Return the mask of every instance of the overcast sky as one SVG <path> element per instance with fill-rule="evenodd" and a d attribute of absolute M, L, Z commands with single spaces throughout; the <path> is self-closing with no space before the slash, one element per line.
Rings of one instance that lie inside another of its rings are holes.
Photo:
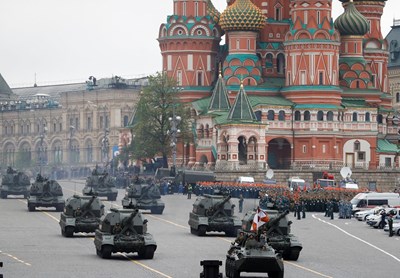
<path fill-rule="evenodd" d="M 11 87 L 29 86 L 33 85 L 36 73 L 37 85 L 79 82 L 83 82 L 92 75 L 98 78 L 119 75 L 128 78 L 143 75 L 153 74 L 161 69 L 161 56 L 157 41 L 159 26 L 166 21 L 167 15 L 172 14 L 173 0 L 10 0 L 0 0 L 0 72 Z M 390 30 L 394 17 L 400 18 L 400 0 L 388 0 L 385 9 L 382 21 L 382 28 L 384 37 Z M 342 13 L 343 9 L 339 0 L 333 0 L 333 17 L 335 18 Z M 226 5 L 226 0 L 213 0 L 215 7 L 222 12 Z"/>

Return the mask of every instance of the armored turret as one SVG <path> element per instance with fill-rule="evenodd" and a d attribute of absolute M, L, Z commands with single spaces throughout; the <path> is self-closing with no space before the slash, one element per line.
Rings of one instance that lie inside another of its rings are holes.
<path fill-rule="evenodd" d="M 8 195 L 23 195 L 25 199 L 26 198 L 28 197 L 29 193 L 30 180 L 29 178 L 25 173 L 16 171 L 10 167 L 9 167 L 6 174 L 2 177 L 2 180 L 0 188 L 0 196 L 2 199 L 6 199 Z"/>
<path fill-rule="evenodd" d="M 273 247 L 276 251 L 280 253 L 285 260 L 297 260 L 302 249 L 302 245 L 297 238 L 291 233 L 290 228 L 292 221 L 289 221 L 287 216 L 289 213 L 289 211 L 285 211 L 280 213 L 276 210 L 264 210 L 268 215 L 270 220 L 266 223 L 260 226 L 258 230 L 258 234 L 260 234 L 264 231 L 266 231 L 267 241 L 269 245 Z M 250 230 L 256 211 L 248 211 L 245 215 L 242 221 L 242 226 L 243 230 Z"/>
<path fill-rule="evenodd" d="M 132 185 L 126 188 L 125 196 L 122 200 L 122 204 L 123 208 L 136 208 L 144 210 L 150 210 L 152 214 L 162 214 L 165 207 L 165 205 L 161 198 L 160 190 L 156 185 L 152 183 L 148 184 L 143 182 L 137 177 Z"/>
<path fill-rule="evenodd" d="M 102 217 L 100 228 L 96 230 L 94 243 L 96 248 L 97 255 L 103 258 L 111 258 L 112 253 L 121 252 L 130 253 L 137 252 L 140 257 L 146 259 L 152 259 L 157 246 L 152 235 L 147 232 L 147 221 L 137 209 L 111 209 L 109 213 Z"/>
<path fill-rule="evenodd" d="M 240 221 L 234 214 L 234 205 L 230 202 L 231 196 L 214 195 L 204 194 L 203 196 L 199 196 L 194 203 L 192 212 L 189 215 L 189 222 L 191 233 L 201 236 L 204 236 L 207 231 L 214 231 L 225 232 L 229 236 L 236 236 L 238 231 L 240 228 Z"/>
<path fill-rule="evenodd" d="M 96 195 L 90 196 L 84 196 L 74 195 L 66 200 L 65 209 L 60 215 L 60 219 L 59 223 L 61 228 L 61 234 L 66 237 L 72 237 L 74 233 L 83 232 L 90 233 L 94 232 L 99 226 L 100 222 L 100 218 L 104 213 L 104 206 L 100 199 Z"/>
<path fill-rule="evenodd" d="M 36 207 L 55 207 L 57 211 L 64 211 L 64 205 L 65 201 L 63 197 L 63 192 L 61 187 L 58 182 L 54 180 L 50 180 L 39 175 L 38 175 L 35 181 L 32 185 L 30 189 L 29 197 L 27 199 L 28 211 L 34 211 Z"/>
<path fill-rule="evenodd" d="M 115 201 L 117 197 L 118 192 L 116 188 L 116 182 L 114 177 L 109 176 L 107 172 L 99 173 L 96 169 L 92 172 L 91 176 L 87 177 L 85 186 L 82 190 L 83 195 L 89 195 L 96 194 L 100 197 L 107 197 L 107 200 L 111 201 Z"/>

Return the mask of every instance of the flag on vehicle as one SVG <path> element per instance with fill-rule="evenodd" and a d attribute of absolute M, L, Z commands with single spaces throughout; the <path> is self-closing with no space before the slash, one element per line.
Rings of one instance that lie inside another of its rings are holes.
<path fill-rule="evenodd" d="M 253 222 L 251 227 L 251 231 L 257 231 L 259 227 L 266 223 L 270 220 L 268 214 L 263 210 L 258 207 L 255 215 L 253 219 Z"/>

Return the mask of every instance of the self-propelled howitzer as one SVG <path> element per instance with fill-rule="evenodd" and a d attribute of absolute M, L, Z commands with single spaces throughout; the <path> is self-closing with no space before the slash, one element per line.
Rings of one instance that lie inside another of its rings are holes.
<path fill-rule="evenodd" d="M 103 258 L 111 258 L 112 253 L 121 252 L 130 253 L 137 252 L 140 258 L 148 259 L 152 259 L 157 246 L 153 236 L 147 232 L 147 221 L 137 209 L 119 209 L 111 208 L 111 210 L 102 218 L 100 227 L 96 230 L 94 243 L 95 245 L 97 254 Z"/>
<path fill-rule="evenodd" d="M 154 184 L 146 184 L 138 181 L 126 188 L 125 196 L 122 200 L 122 204 L 123 208 L 136 208 L 144 210 L 150 210 L 152 214 L 162 214 L 165 207 L 165 203 L 161 199 L 161 195 L 158 187 Z"/>
<path fill-rule="evenodd" d="M 282 254 L 283 259 L 288 260 L 297 260 L 302 249 L 302 245 L 299 241 L 297 237 L 291 234 L 291 227 L 292 221 L 289 221 L 287 216 L 290 211 L 287 211 L 280 213 L 276 210 L 264 210 L 268 215 L 270 219 L 268 222 L 260 226 L 259 229 L 258 234 L 262 234 L 265 230 L 267 234 L 267 240 L 268 244 L 274 248 L 278 252 Z M 248 211 L 245 215 L 242 221 L 242 228 L 245 230 L 250 230 L 256 211 Z"/>
<path fill-rule="evenodd" d="M 190 225 L 191 233 L 201 236 L 204 236 L 207 231 L 216 231 L 225 232 L 229 236 L 236 236 L 238 231 L 240 228 L 240 221 L 234 214 L 234 205 L 230 202 L 231 196 L 214 195 L 204 194 L 203 196 L 199 196 L 194 203 L 192 212 L 190 212 L 188 225 Z"/>

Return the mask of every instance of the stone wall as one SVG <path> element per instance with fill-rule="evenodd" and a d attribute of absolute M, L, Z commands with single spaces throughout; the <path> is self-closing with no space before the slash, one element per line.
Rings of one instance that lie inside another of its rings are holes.
<path fill-rule="evenodd" d="M 396 186 L 400 184 L 400 170 L 360 170 L 354 169 L 351 178 L 356 180 L 361 188 L 369 188 L 369 184 L 372 182 L 376 182 L 376 189 L 380 191 L 393 191 Z M 273 179 L 277 180 L 277 184 L 286 184 L 289 177 L 297 176 L 305 180 L 311 184 L 314 178 L 321 177 L 322 173 L 321 171 L 299 170 L 274 170 L 274 175 Z M 234 172 L 216 172 L 217 180 L 224 181 L 235 181 L 240 176 L 253 176 L 256 182 L 262 182 L 265 178 L 265 171 L 236 171 Z M 339 171 L 330 171 L 329 173 L 335 176 L 336 181 L 340 181 L 342 179 Z"/>

